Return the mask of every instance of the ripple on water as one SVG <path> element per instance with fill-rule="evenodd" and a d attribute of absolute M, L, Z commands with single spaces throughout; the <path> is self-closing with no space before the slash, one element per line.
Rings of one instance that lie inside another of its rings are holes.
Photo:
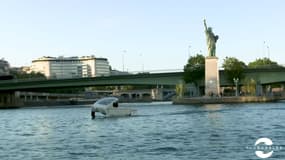
<path fill-rule="evenodd" d="M 34 136 L 36 135 L 33 133 L 18 133 L 17 135 L 25 137 L 29 137 Z"/>

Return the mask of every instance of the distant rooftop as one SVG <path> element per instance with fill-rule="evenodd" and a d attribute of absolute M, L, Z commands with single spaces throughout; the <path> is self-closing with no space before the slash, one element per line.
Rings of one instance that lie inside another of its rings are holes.
<path fill-rule="evenodd" d="M 68 60 L 66 61 L 71 60 L 83 60 L 94 59 L 98 59 L 107 60 L 107 58 L 98 58 L 93 55 L 89 56 L 84 56 L 80 57 L 76 56 L 68 57 L 60 56 L 58 57 L 44 56 L 34 60 L 31 62 L 41 61 L 45 61 L 50 60 L 48 61 L 59 60 Z"/>

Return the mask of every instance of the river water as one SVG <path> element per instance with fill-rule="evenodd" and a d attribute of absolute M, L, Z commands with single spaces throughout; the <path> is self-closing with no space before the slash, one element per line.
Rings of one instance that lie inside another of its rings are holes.
<path fill-rule="evenodd" d="M 136 159 L 140 160 L 145 159 L 154 160 L 169 159 L 167 160 L 180 159 L 221 159 L 225 160 L 234 159 L 260 159 L 255 154 L 256 149 L 254 145 L 257 139 L 264 137 L 271 139 L 274 145 L 280 148 L 275 149 L 270 159 L 285 159 L 285 102 L 278 103 L 250 104 L 234 104 L 212 105 L 193 106 L 189 105 L 173 105 L 170 103 L 150 103 L 122 104 L 121 107 L 129 107 L 137 109 L 135 116 L 119 118 L 105 118 L 101 116 L 97 116 L 95 120 L 91 120 L 90 113 L 90 106 L 46 107 L 14 109 L 12 110 L 0 110 L 0 160 L 11 159 L 30 159 L 53 160 L 58 159 L 62 160 L 77 159 L 120 159 L 124 160 L 131 159 Z M 274 149 L 270 148 L 263 153 L 266 153 Z"/>

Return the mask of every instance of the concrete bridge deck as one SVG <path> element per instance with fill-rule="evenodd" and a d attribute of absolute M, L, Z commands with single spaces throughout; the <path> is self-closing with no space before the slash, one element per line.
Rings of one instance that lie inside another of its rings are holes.
<path fill-rule="evenodd" d="M 63 88 L 81 87 L 96 86 L 108 86 L 131 85 L 172 85 L 174 86 L 182 82 L 183 82 L 183 72 L 174 72 L 170 73 L 158 73 L 150 74 L 146 73 L 142 74 L 136 74 L 115 76 L 101 77 L 84 78 L 70 79 L 64 79 L 42 80 L 19 80 L 15 79 L 11 80 L 4 80 L 0 81 L 0 105 L 13 104 L 16 102 L 15 94 L 14 96 L 15 91 L 41 91 L 42 89 Z M 285 68 L 278 68 L 274 69 L 251 69 L 245 70 L 245 78 L 252 79 L 261 85 L 281 84 L 284 89 L 285 79 Z M 233 86 L 233 82 L 229 81 L 226 77 L 223 70 L 219 71 L 220 77 L 220 86 Z M 238 85 L 242 85 L 246 82 L 242 81 Z M 201 85 L 205 85 L 202 82 Z"/>
<path fill-rule="evenodd" d="M 181 83 L 183 80 L 183 72 L 174 72 L 170 73 L 138 74 L 122 75 L 118 76 L 98 77 L 87 78 L 65 79 L 40 80 L 16 80 L 18 79 L 10 80 L 6 80 L 0 81 L 0 91 L 18 91 L 25 90 L 23 91 L 38 90 L 48 88 L 60 88 L 77 87 L 100 86 L 107 86 L 130 85 L 175 85 Z M 245 77 L 252 79 L 262 85 L 278 83 L 285 83 L 285 68 L 278 68 L 276 69 L 251 69 L 245 70 Z M 223 70 L 220 70 L 220 82 L 221 86 L 232 86 L 234 82 L 228 81 L 226 77 Z M 238 83 L 240 84 L 245 83 L 242 81 Z M 203 83 L 200 85 L 204 85 Z"/>

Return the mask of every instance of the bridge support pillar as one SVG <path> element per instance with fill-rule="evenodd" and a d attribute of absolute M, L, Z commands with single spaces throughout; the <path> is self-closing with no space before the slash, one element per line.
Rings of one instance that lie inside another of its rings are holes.
<path fill-rule="evenodd" d="M 259 83 L 257 83 L 256 86 L 256 96 L 260 96 L 264 95 L 264 91 L 262 90 L 264 90 L 261 84 Z"/>
<path fill-rule="evenodd" d="M 143 93 L 139 93 L 139 99 L 143 99 Z"/>
<path fill-rule="evenodd" d="M 21 103 L 19 95 L 17 92 L 0 92 L 0 108 L 6 108 L 19 106 L 21 105 L 20 101 Z"/>
<path fill-rule="evenodd" d="M 281 84 L 281 96 L 284 96 L 284 92 L 285 94 L 284 89 L 284 84 Z"/>
<path fill-rule="evenodd" d="M 155 100 L 163 100 L 163 88 L 155 88 L 157 89 L 152 89 L 151 94 L 152 99 Z"/>

